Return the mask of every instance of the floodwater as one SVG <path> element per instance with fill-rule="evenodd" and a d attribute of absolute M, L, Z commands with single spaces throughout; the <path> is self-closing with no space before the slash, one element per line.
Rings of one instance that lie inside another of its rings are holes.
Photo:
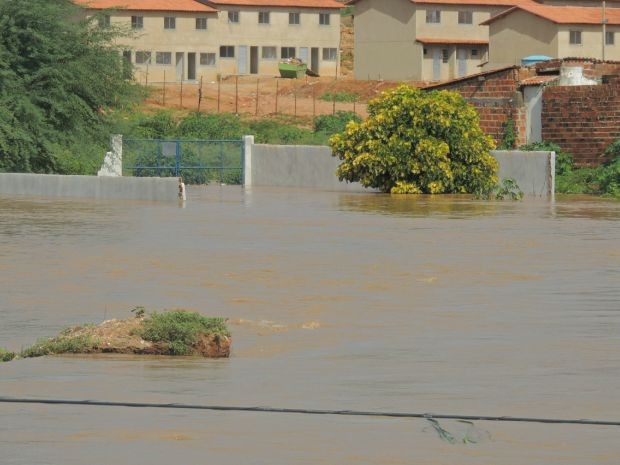
<path fill-rule="evenodd" d="M 129 317 L 131 307 L 142 305 L 153 311 L 181 307 L 230 318 L 234 348 L 230 360 L 143 358 L 124 356 L 66 356 L 21 360 L 0 365 L 0 396 L 14 397 L 272 407 L 609 420 L 620 421 L 620 202 L 584 198 L 559 198 L 555 201 L 489 202 L 446 197 L 414 197 L 256 189 L 245 192 L 235 186 L 192 188 L 185 208 L 165 204 L 0 197 L 0 345 L 15 350 L 70 325 Z M 445 443 L 425 419 L 409 419 L 0 403 L 0 464 L 228 464 L 232 465 L 345 464 L 620 464 L 620 427 L 492 422 L 439 422 L 459 441 L 467 434 L 475 443 Z"/>

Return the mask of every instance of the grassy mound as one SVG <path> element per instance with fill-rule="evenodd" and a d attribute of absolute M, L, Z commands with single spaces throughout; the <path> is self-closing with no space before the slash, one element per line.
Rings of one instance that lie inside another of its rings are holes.
<path fill-rule="evenodd" d="M 154 312 L 147 315 L 143 307 L 136 307 L 133 311 L 135 316 L 126 320 L 109 320 L 97 325 L 86 325 L 67 328 L 56 337 L 39 339 L 30 347 L 24 350 L 18 355 L 0 348 L 0 360 L 7 361 L 17 358 L 25 358 L 59 354 L 77 354 L 112 353 L 162 355 L 195 355 L 214 358 L 228 357 L 230 353 L 231 337 L 224 318 L 208 318 L 197 313 L 183 310 L 176 310 L 160 313 Z"/>

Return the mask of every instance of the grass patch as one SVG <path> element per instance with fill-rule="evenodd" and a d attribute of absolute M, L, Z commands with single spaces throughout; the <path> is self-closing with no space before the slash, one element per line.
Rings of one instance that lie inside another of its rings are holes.
<path fill-rule="evenodd" d="M 324 94 L 320 97 L 320 100 L 332 102 L 333 101 L 339 102 L 350 103 L 357 102 L 359 98 L 359 94 L 343 91 L 338 92 L 328 92 Z"/>
<path fill-rule="evenodd" d="M 34 345 L 23 350 L 20 356 L 26 358 L 67 353 L 87 353 L 97 348 L 100 343 L 98 339 L 90 336 L 76 336 L 62 335 L 55 338 L 41 338 L 36 341 Z"/>
<path fill-rule="evenodd" d="M 7 362 L 13 360 L 16 356 L 16 354 L 5 349 L 0 347 L 0 362 Z"/>
<path fill-rule="evenodd" d="M 142 329 L 137 330 L 137 334 L 145 340 L 157 343 L 165 343 L 167 347 L 166 355 L 189 355 L 194 351 L 193 347 L 200 335 L 212 335 L 231 336 L 224 318 L 211 318 L 205 317 L 195 312 L 190 312 L 182 310 L 175 310 L 163 313 L 154 312 L 145 319 Z"/>

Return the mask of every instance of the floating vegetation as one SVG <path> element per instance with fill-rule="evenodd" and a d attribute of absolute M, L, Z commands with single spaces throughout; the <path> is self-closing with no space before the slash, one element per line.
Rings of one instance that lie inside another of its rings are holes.
<path fill-rule="evenodd" d="M 465 420 L 457 420 L 457 422 L 467 426 L 466 430 L 458 433 L 452 433 L 440 425 L 440 423 L 435 419 L 431 417 L 427 417 L 426 419 L 442 441 L 452 444 L 475 444 L 490 440 L 491 438 L 490 433 L 475 426 L 473 422 Z"/>

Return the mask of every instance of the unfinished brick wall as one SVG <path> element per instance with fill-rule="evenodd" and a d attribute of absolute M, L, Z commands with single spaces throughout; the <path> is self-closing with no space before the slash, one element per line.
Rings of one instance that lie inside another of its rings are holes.
<path fill-rule="evenodd" d="M 606 147 L 615 140 L 620 138 L 620 79 L 616 79 L 609 84 L 594 86 L 555 86 L 546 88 L 543 94 L 542 127 L 542 134 L 543 140 L 554 142 L 573 155 L 576 164 L 581 166 L 590 165 L 597 165 L 604 161 L 601 157 Z"/>
<path fill-rule="evenodd" d="M 603 62 L 603 61 L 581 58 L 568 58 L 566 59 L 557 59 L 539 63 L 535 67 L 540 73 L 559 72 L 561 66 L 578 66 L 583 68 L 583 74 L 586 78 L 595 79 L 599 79 L 605 76 L 617 75 L 620 74 L 620 62 L 610 61 Z"/>
<path fill-rule="evenodd" d="M 431 86 L 428 90 L 451 90 L 459 93 L 476 108 L 480 116 L 480 124 L 483 131 L 493 137 L 499 146 L 504 136 L 506 123 L 510 118 L 514 121 L 517 134 L 517 145 L 524 144 L 526 139 L 526 115 L 518 85 L 520 80 L 535 74 L 535 70 L 525 69 L 519 69 L 515 67 L 499 71 L 481 74 L 440 85 Z"/>

